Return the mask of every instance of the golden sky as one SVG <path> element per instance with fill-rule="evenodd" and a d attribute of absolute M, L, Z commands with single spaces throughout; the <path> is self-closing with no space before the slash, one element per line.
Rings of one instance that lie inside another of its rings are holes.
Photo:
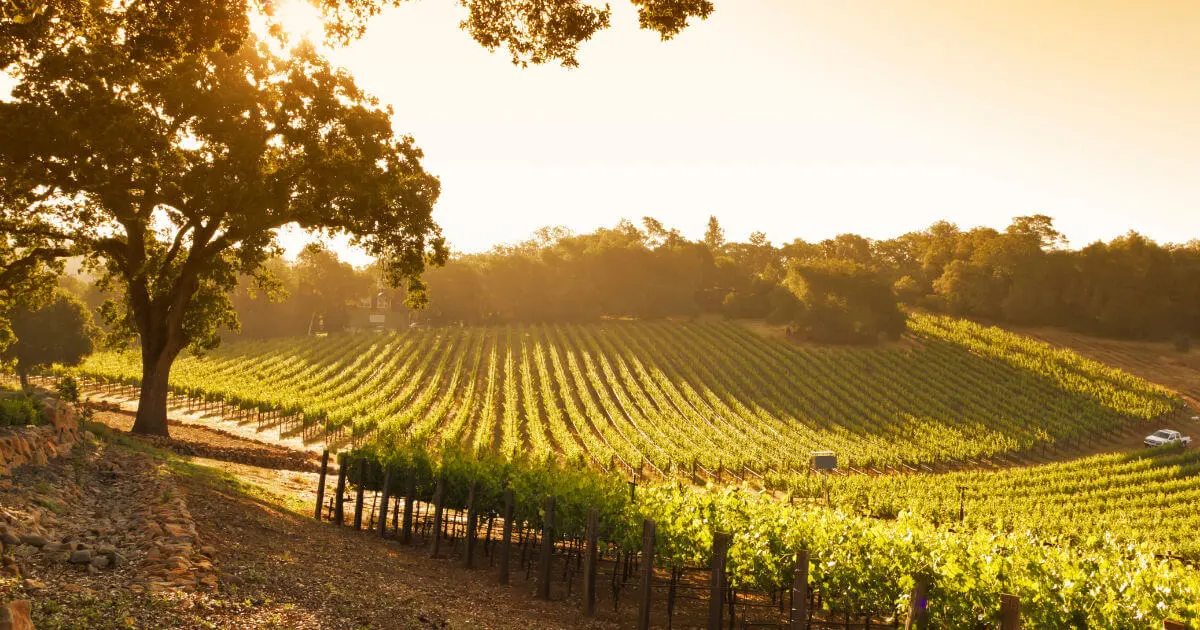
<path fill-rule="evenodd" d="M 1200 0 L 716 0 L 714 15 L 666 43 L 638 28 L 628 0 L 611 0 L 614 26 L 583 46 L 579 68 L 514 68 L 505 52 L 488 53 L 457 28 L 464 11 L 451 0 L 418 0 L 390 10 L 373 20 L 365 39 L 329 54 L 370 92 L 394 106 L 397 132 L 412 134 L 426 153 L 426 169 L 442 178 L 443 194 L 434 214 L 456 250 L 473 251 L 524 238 L 540 225 L 561 224 L 582 231 L 649 214 L 698 237 L 710 213 L 718 216 L 733 239 L 763 229 L 776 244 L 798 237 L 813 241 L 848 231 L 885 238 L 946 218 L 963 226 L 1004 226 L 1012 216 L 1039 212 L 1052 215 L 1075 247 L 1135 229 L 1165 242 L 1200 238 Z"/>
<path fill-rule="evenodd" d="M 450 1 L 422 0 L 389 11 L 374 21 L 365 39 L 332 54 L 364 87 L 395 107 L 397 130 L 412 134 L 427 153 L 426 168 L 442 178 L 444 192 L 435 214 L 455 248 L 471 251 L 523 238 L 540 225 L 562 224 L 580 231 L 650 214 L 697 237 L 710 213 L 718 216 L 734 239 L 762 229 L 776 243 L 798 237 L 814 240 L 849 231 L 885 238 L 945 218 L 964 225 L 1004 226 L 1012 216 L 1039 212 L 1052 215 L 1075 247 L 1135 229 L 1167 242 L 1200 237 L 1200 1 L 958 0 L 720 0 L 712 17 L 665 44 L 638 28 L 629 3 L 614 1 L 614 27 L 583 47 L 578 69 L 512 67 L 504 53 L 489 54 L 456 29 L 461 10 Z"/>

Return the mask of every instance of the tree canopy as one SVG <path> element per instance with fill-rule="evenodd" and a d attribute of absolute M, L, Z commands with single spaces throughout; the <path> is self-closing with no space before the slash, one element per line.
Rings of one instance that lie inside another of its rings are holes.
<path fill-rule="evenodd" d="M 427 264 L 442 262 L 447 250 L 430 213 L 439 191 L 438 180 L 424 171 L 412 138 L 394 136 L 389 111 L 357 88 L 349 75 L 333 68 L 306 44 L 281 57 L 249 33 L 229 50 L 192 46 L 186 27 L 171 43 L 159 44 L 155 38 L 169 37 L 160 15 L 139 3 L 107 9 L 74 7 L 79 13 L 32 21 L 24 39 L 43 43 L 17 47 L 23 54 L 6 60 L 15 64 L 17 80 L 12 102 L 0 103 L 0 178 L 3 182 L 3 221 L 20 237 L 85 255 L 105 286 L 117 287 L 124 299 L 102 310 L 110 325 L 138 334 L 143 356 L 144 384 L 137 429 L 165 433 L 165 388 L 171 362 L 186 347 L 209 348 L 218 341 L 218 329 L 238 326 L 227 294 L 242 274 L 262 277 L 262 263 L 277 252 L 275 229 L 292 224 L 311 231 L 346 234 L 379 260 L 384 279 L 394 284 L 406 279 L 411 299 L 422 299 L 420 275 Z"/>
<path fill-rule="evenodd" d="M 1200 334 L 1200 242 L 1161 245 L 1135 233 L 1075 250 L 1068 249 L 1048 216 L 1015 217 L 1007 229 L 976 228 L 965 230 L 945 221 L 883 241 L 847 233 L 813 243 L 798 239 L 775 246 L 760 232 L 743 241 L 726 241 L 720 221 L 710 218 L 702 240 L 690 241 L 654 218 L 639 225 L 627 221 L 586 234 L 574 234 L 562 228 L 543 228 L 527 241 L 482 253 L 456 256 L 444 267 L 426 273 L 431 306 L 412 317 L 434 323 L 490 323 L 591 320 L 603 317 L 690 317 L 707 313 L 787 324 L 809 338 L 832 340 L 831 329 L 811 326 L 812 317 L 846 307 L 847 320 L 892 337 L 896 331 L 896 301 L 918 308 L 1023 325 L 1054 325 L 1102 335 L 1164 339 Z M 817 280 L 823 300 L 811 294 L 810 281 Z M 366 292 L 349 300 L 366 300 Z"/>
<path fill-rule="evenodd" d="M 76 365 L 93 350 L 94 327 L 90 313 L 84 304 L 76 298 L 63 292 L 56 292 L 40 309 L 25 305 L 17 306 L 8 313 L 16 340 L 0 353 L 0 359 L 14 363 L 23 385 L 27 385 L 27 377 L 32 370 L 53 364 Z"/>

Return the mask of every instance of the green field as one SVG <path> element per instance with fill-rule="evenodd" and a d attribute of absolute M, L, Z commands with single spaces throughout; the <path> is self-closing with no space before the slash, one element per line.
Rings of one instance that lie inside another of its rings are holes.
<path fill-rule="evenodd" d="M 960 505 L 965 526 L 1005 532 L 1033 531 L 1072 547 L 1096 546 L 1108 538 L 1164 554 L 1200 561 L 1200 450 L 1165 448 L 1094 456 L 1060 463 L 987 472 L 958 472 L 936 475 L 892 475 L 874 478 L 861 476 L 791 478 L 790 491 L 814 505 L 824 505 L 867 516 L 892 519 L 904 511 L 936 525 L 958 524 Z"/>
<path fill-rule="evenodd" d="M 437 446 L 448 442 L 504 455 L 583 461 L 600 470 L 646 466 L 661 473 L 692 466 L 775 468 L 804 466 L 811 450 L 836 450 L 844 466 L 879 467 L 1009 454 L 1082 437 L 1093 437 L 1176 410 L 1182 403 L 1167 391 L 1127 374 L 1027 338 L 951 318 L 917 315 L 910 320 L 907 342 L 888 348 L 801 347 L 759 335 L 733 322 L 615 322 L 581 325 L 427 329 L 387 335 L 367 334 L 231 343 L 208 355 L 180 359 L 170 378 L 176 392 L 214 396 L 247 408 L 284 410 L 364 440 L 417 442 Z M 110 381 L 137 382 L 138 356 L 131 352 L 94 354 L 79 370 L 84 375 Z"/>
<path fill-rule="evenodd" d="M 994 328 L 946 317 L 913 315 L 902 342 L 880 347 L 802 347 L 731 322 L 605 322 L 593 324 L 424 329 L 389 335 L 369 334 L 230 343 L 207 355 L 182 358 L 171 373 L 175 393 L 295 417 L 337 446 L 355 442 L 361 454 L 397 470 L 414 470 L 411 452 L 452 447 L 457 454 L 436 465 L 460 495 L 474 482 L 493 502 L 503 487 L 518 487 L 518 503 L 535 523 L 541 497 L 553 493 L 567 517 L 560 526 L 572 531 L 588 507 L 604 506 L 609 534 L 634 552 L 640 543 L 640 518 L 659 522 L 660 561 L 676 566 L 704 564 L 715 530 L 733 532 L 729 569 L 734 585 L 771 591 L 787 587 L 795 552 L 813 550 L 812 580 L 826 596 L 829 610 L 902 614 L 913 575 L 933 575 L 939 597 L 933 616 L 948 628 L 993 619 L 1000 592 L 1018 592 L 1026 619 L 1037 627 L 1154 627 L 1165 616 L 1196 619 L 1200 577 L 1185 561 L 1200 558 L 1200 454 L 1176 450 L 1100 455 L 1068 462 L 988 472 L 836 476 L 802 473 L 812 450 L 836 450 L 842 467 L 881 468 L 1041 452 L 1043 447 L 1113 435 L 1182 409 L 1182 400 L 1163 388 L 1062 349 Z M 709 469 L 753 466 L 783 495 L 683 487 L 675 479 L 689 475 L 693 461 Z M 94 354 L 77 372 L 100 381 L 137 384 L 140 369 L 135 352 Z M 645 484 L 634 503 L 612 474 L 584 481 L 561 467 L 627 476 L 644 463 L 669 481 Z"/>

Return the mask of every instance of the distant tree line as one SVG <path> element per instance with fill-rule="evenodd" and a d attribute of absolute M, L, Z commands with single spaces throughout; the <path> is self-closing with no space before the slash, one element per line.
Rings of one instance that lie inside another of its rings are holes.
<path fill-rule="evenodd" d="M 691 241 L 649 217 L 639 226 L 627 221 L 586 234 L 573 234 L 561 228 L 542 228 L 528 241 L 479 254 L 455 256 L 446 266 L 426 273 L 432 302 L 419 316 L 435 323 L 487 324 L 491 323 L 588 320 L 603 317 L 658 318 L 718 313 L 735 318 L 757 318 L 793 326 L 797 333 L 816 340 L 836 342 L 866 341 L 903 332 L 904 318 L 896 303 L 954 314 L 1024 325 L 1054 325 L 1105 336 L 1157 338 L 1200 335 L 1200 242 L 1162 245 L 1134 232 L 1076 250 L 1070 250 L 1047 215 L 1016 217 L 1004 231 L 981 227 L 965 230 L 947 221 L 888 240 L 875 240 L 849 233 L 815 243 L 798 239 L 776 246 L 758 231 L 745 242 L 728 242 L 717 219 L 711 217 L 703 240 Z"/>
<path fill-rule="evenodd" d="M 710 218 L 704 238 L 692 241 L 650 217 L 637 224 L 626 221 L 582 235 L 560 228 L 542 228 L 526 241 L 476 254 L 459 254 L 425 274 L 430 300 L 427 309 L 411 312 L 409 319 L 433 325 L 589 321 L 605 317 L 646 319 L 717 314 L 732 318 L 760 319 L 789 327 L 797 336 L 823 342 L 858 343 L 899 336 L 905 328 L 901 305 L 1004 323 L 1057 326 L 1104 336 L 1179 340 L 1182 345 L 1200 333 L 1200 240 L 1181 245 L 1161 245 L 1134 232 L 1072 251 L 1046 215 L 1016 217 L 1006 229 L 976 228 L 964 230 L 946 221 L 884 241 L 848 233 L 814 243 L 799 239 L 775 246 L 759 231 L 744 242 L 727 241 L 717 218 Z M 353 312 L 381 293 L 388 308 L 403 309 L 404 291 L 386 289 L 375 267 L 356 269 L 321 247 L 309 246 L 292 263 L 276 258 L 266 265 L 273 282 L 245 278 L 231 296 L 245 337 L 287 336 L 344 330 Z M 95 305 L 94 290 L 84 298 Z"/>

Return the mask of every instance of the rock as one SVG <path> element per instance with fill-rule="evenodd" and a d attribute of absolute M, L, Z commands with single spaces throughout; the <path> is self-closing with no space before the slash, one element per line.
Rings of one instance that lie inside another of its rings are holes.
<path fill-rule="evenodd" d="M 48 542 L 40 548 L 44 554 L 54 554 L 68 549 L 67 545 L 60 543 Z"/>
<path fill-rule="evenodd" d="M 216 548 L 210 545 L 200 547 L 200 552 L 205 555 L 210 557 L 210 558 L 214 556 L 217 552 Z"/>
<path fill-rule="evenodd" d="M 228 584 L 237 585 L 244 585 L 244 579 L 239 576 L 235 574 L 228 573 L 220 576 L 220 580 Z"/>
<path fill-rule="evenodd" d="M 10 545 L 14 546 L 21 543 L 20 538 L 11 532 L 10 528 L 4 527 L 0 529 L 0 540 L 2 540 L 5 545 Z"/>
<path fill-rule="evenodd" d="M 73 564 L 86 564 L 90 563 L 92 559 L 92 555 L 91 550 L 77 550 L 71 554 L 69 560 Z"/>
<path fill-rule="evenodd" d="M 17 600 L 10 603 L 0 610 L 0 630 L 34 630 L 30 615 L 31 607 L 30 602 L 26 600 Z"/>
<path fill-rule="evenodd" d="M 43 547 L 47 542 L 45 538 L 39 535 L 22 535 L 19 537 L 21 543 L 39 548 Z"/>
<path fill-rule="evenodd" d="M 108 568 L 111 562 L 110 558 L 106 556 L 93 557 L 90 565 L 98 569 L 104 569 Z"/>
<path fill-rule="evenodd" d="M 87 570 L 88 574 L 93 576 L 99 574 L 99 569 L 95 566 L 91 564 L 87 564 Z"/>
<path fill-rule="evenodd" d="M 25 589 L 31 591 L 38 591 L 43 590 L 46 588 L 45 584 L 37 580 L 30 578 L 26 578 L 22 584 Z"/>
<path fill-rule="evenodd" d="M 118 553 L 113 553 L 109 558 L 113 567 L 118 568 L 125 566 L 128 563 L 125 557 Z"/>

